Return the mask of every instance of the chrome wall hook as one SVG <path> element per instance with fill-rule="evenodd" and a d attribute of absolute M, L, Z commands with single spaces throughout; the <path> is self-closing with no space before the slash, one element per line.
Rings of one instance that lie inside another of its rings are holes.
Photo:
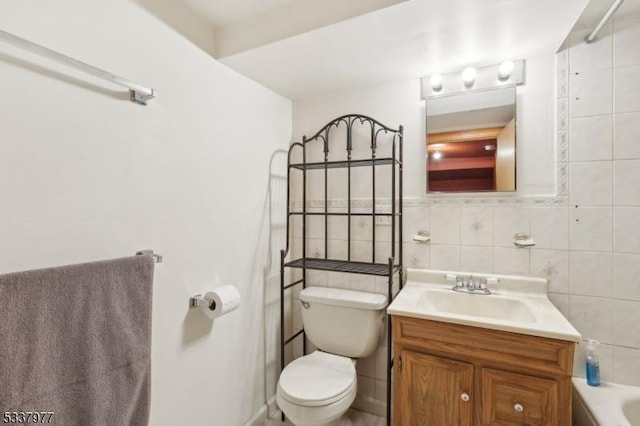
<path fill-rule="evenodd" d="M 156 264 L 157 263 L 162 263 L 163 261 L 163 256 L 159 254 L 155 254 L 153 250 L 141 250 L 134 253 L 137 255 L 148 255 L 152 256 Z"/>

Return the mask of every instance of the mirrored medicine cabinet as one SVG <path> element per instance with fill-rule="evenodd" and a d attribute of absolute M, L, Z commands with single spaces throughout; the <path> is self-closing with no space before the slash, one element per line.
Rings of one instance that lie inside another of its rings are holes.
<path fill-rule="evenodd" d="M 427 192 L 432 193 L 490 192 L 488 191 L 511 192 L 516 191 L 516 87 L 512 85 L 482 90 L 474 90 L 461 93 L 427 97 L 426 114 Z"/>

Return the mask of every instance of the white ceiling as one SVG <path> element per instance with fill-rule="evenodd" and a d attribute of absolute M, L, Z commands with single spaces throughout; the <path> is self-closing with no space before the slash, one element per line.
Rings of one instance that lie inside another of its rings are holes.
<path fill-rule="evenodd" d="M 497 63 L 507 58 L 519 59 L 552 54 L 557 50 L 584 10 L 588 0 L 318 0 L 182 0 L 216 27 L 216 49 L 218 60 L 289 99 L 299 99 L 331 91 L 338 91 L 399 80 L 417 78 L 430 74 L 458 71 L 469 65 L 481 66 Z M 613 0 L 592 0 L 593 15 L 598 19 Z M 360 8 L 348 10 L 348 5 L 356 5 Z M 625 0 L 633 4 L 640 0 Z"/>
<path fill-rule="evenodd" d="M 227 26 L 247 18 L 264 13 L 272 9 L 297 0 L 182 0 L 189 6 L 196 11 L 201 14 L 215 27 Z"/>

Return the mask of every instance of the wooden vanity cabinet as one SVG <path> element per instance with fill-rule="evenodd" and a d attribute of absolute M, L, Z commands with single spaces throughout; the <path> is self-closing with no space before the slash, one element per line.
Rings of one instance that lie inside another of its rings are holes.
<path fill-rule="evenodd" d="M 473 412 L 469 401 L 473 388 L 473 364 L 432 356 L 410 350 L 401 350 L 402 367 L 399 372 L 403 385 L 399 392 L 400 406 L 396 406 L 395 412 L 410 413 L 407 418 L 411 422 L 398 423 L 394 424 L 437 425 L 444 425 L 451 424 L 469 426 L 473 426 Z M 463 400 L 461 395 L 466 395 Z"/>
<path fill-rule="evenodd" d="M 572 342 L 434 321 L 392 315 L 394 362 L 394 426 L 473 426 L 563 426 L 571 424 L 571 380 L 574 346 Z"/>

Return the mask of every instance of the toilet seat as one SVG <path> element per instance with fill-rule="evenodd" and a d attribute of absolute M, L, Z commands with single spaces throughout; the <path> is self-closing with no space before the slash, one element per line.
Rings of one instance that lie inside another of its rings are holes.
<path fill-rule="evenodd" d="M 280 395 L 289 402 L 300 406 L 315 407 L 329 405 L 342 399 L 354 392 L 357 385 L 356 372 L 353 361 L 349 358 L 319 351 L 315 352 L 292 361 L 281 373 L 278 385 Z"/>

